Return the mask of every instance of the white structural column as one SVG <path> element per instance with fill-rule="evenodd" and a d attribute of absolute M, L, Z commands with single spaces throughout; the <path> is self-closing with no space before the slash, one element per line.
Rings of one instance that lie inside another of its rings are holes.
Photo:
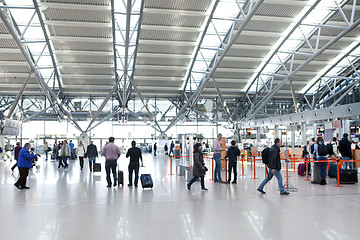
<path fill-rule="evenodd" d="M 301 122 L 301 141 L 302 139 L 301 144 L 303 146 L 305 145 L 307 140 L 306 137 L 306 131 L 307 127 L 306 126 L 306 122 Z"/>

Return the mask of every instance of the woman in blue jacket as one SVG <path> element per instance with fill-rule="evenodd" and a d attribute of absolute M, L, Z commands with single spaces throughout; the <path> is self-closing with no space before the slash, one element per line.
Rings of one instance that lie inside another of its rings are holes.
<path fill-rule="evenodd" d="M 33 166 L 32 165 L 32 159 L 36 159 L 37 157 L 37 155 L 31 155 L 29 151 L 30 147 L 31 147 L 30 143 L 26 143 L 24 147 L 20 150 L 17 166 L 19 168 L 20 176 L 18 180 L 18 181 L 13 185 L 19 189 L 30 189 L 30 187 L 27 187 L 26 184 L 27 178 L 29 171 Z"/>

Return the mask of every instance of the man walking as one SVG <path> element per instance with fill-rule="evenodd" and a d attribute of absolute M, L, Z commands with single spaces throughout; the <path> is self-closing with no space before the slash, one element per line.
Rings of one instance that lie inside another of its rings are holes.
<path fill-rule="evenodd" d="M 154 152 L 154 156 L 156 156 L 157 146 L 157 144 L 156 141 L 153 147 Z"/>
<path fill-rule="evenodd" d="M 348 134 L 346 133 L 344 133 L 342 138 L 339 143 L 339 152 L 341 153 L 342 159 L 343 160 L 351 160 L 352 156 L 351 143 L 348 139 Z M 349 162 L 345 161 L 344 164 L 344 169 L 347 169 L 349 166 L 349 169 L 353 169 L 352 162 Z"/>
<path fill-rule="evenodd" d="M 22 148 L 21 147 L 20 142 L 18 142 L 17 141 L 16 146 L 14 150 L 14 158 L 16 161 L 16 162 L 11 168 L 12 171 L 14 171 L 14 170 L 17 166 L 17 162 L 19 158 L 19 154 Z"/>
<path fill-rule="evenodd" d="M 127 158 L 130 157 L 130 162 L 128 167 L 129 175 L 129 182 L 128 186 L 130 187 L 133 186 L 132 183 L 132 179 L 133 171 L 135 172 L 135 176 L 134 183 L 135 187 L 138 187 L 139 167 L 140 167 L 139 163 L 139 159 L 141 159 L 141 163 L 143 166 L 143 162 L 141 150 L 137 147 L 136 146 L 136 142 L 134 141 L 131 142 L 132 147 L 128 150 L 126 156 Z"/>
<path fill-rule="evenodd" d="M 219 141 L 221 140 L 222 136 L 221 132 L 217 135 L 217 139 L 214 140 L 213 145 L 213 152 L 214 150 L 213 157 L 214 161 L 215 159 L 215 163 L 214 178 L 214 182 L 224 183 L 223 182 L 221 178 L 221 152 L 225 150 L 224 149 L 223 150 Z"/>
<path fill-rule="evenodd" d="M 169 156 L 170 156 L 174 155 L 174 151 L 173 153 L 175 145 L 173 141 L 172 141 L 170 145 Z"/>
<path fill-rule="evenodd" d="M 37 155 L 31 155 L 29 151 L 30 147 L 31 147 L 30 143 L 26 143 L 25 145 L 20 151 L 17 165 L 19 169 L 20 175 L 18 181 L 13 185 L 19 189 L 30 189 L 30 187 L 26 186 L 27 177 L 30 169 L 33 167 L 32 163 L 32 159 L 36 159 L 37 157 Z"/>
<path fill-rule="evenodd" d="M 89 164 L 90 172 L 92 171 L 93 167 L 93 166 L 95 163 L 97 156 L 98 158 L 98 153 L 96 145 L 93 144 L 93 141 L 90 141 L 90 145 L 87 146 L 86 155 L 87 156 L 89 160 Z"/>
<path fill-rule="evenodd" d="M 225 158 L 229 160 L 228 167 L 229 165 L 229 169 L 228 171 L 229 177 L 227 182 L 229 185 L 230 181 L 232 184 L 236 184 L 237 182 L 237 157 L 240 156 L 240 151 L 236 145 L 236 143 L 233 139 L 231 142 L 231 147 L 228 149 L 227 154 Z M 231 181 L 231 176 L 232 168 L 234 173 L 234 179 L 232 183 Z"/>
<path fill-rule="evenodd" d="M 108 183 L 107 187 L 111 187 L 112 181 L 111 183 L 110 170 L 111 170 L 113 174 L 114 182 L 114 188 L 117 184 L 117 175 L 116 170 L 117 164 L 117 160 L 120 156 L 121 155 L 119 147 L 114 144 L 115 137 L 110 137 L 109 139 L 109 143 L 104 146 L 101 150 L 101 154 L 104 156 L 106 160 L 105 165 L 107 184 Z"/>
<path fill-rule="evenodd" d="M 73 145 L 72 140 L 70 140 L 68 145 L 69 145 L 71 153 L 70 158 L 71 159 L 75 159 L 74 148 L 74 143 Z"/>
<path fill-rule="evenodd" d="M 280 170 L 281 170 L 280 151 L 281 142 L 279 138 L 275 138 L 274 144 L 271 148 L 269 152 L 269 160 L 267 165 L 268 167 L 268 175 L 260 185 L 257 190 L 258 191 L 263 194 L 267 193 L 263 190 L 263 189 L 267 182 L 268 182 L 273 178 L 274 174 L 278 181 L 278 185 L 280 190 L 280 195 L 289 195 L 289 193 L 285 191 L 282 181 L 282 178 Z"/>

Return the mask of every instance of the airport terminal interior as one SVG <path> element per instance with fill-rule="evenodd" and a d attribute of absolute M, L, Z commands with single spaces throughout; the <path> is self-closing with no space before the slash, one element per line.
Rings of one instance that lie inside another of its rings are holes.
<path fill-rule="evenodd" d="M 0 0 L 0 240 L 61 240 L 130 239 L 143 240 L 304 239 L 348 240 L 360 237 L 359 221 L 360 187 L 358 182 L 360 162 L 360 0 Z"/>

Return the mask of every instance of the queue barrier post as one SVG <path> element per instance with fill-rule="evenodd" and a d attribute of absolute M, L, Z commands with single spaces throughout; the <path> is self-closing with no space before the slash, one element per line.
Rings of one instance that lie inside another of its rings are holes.
<path fill-rule="evenodd" d="M 341 160 L 340 158 L 338 162 L 337 160 L 337 185 L 333 186 L 336 187 L 343 187 L 345 186 L 341 186 L 340 183 L 340 170 Z"/>
<path fill-rule="evenodd" d="M 254 167 L 253 166 L 254 173 L 254 177 L 253 175 L 252 179 L 257 179 L 256 176 L 256 167 L 255 162 L 256 164 L 255 160 L 256 162 L 255 156 L 253 157 Z"/>
<path fill-rule="evenodd" d="M 211 180 L 214 180 L 214 158 L 212 158 L 212 176 Z"/>
<path fill-rule="evenodd" d="M 265 177 L 266 179 L 268 174 L 267 171 L 267 164 L 265 164 Z"/>
<path fill-rule="evenodd" d="M 242 165 L 242 176 L 244 176 L 244 157 L 243 155 L 241 159 Z"/>
<path fill-rule="evenodd" d="M 309 168 L 308 167 L 309 163 L 308 160 L 309 162 L 308 158 L 305 158 L 306 172 L 306 179 L 303 181 L 310 181 L 309 178 Z"/>
<path fill-rule="evenodd" d="M 168 175 L 174 175 L 172 172 L 173 167 L 172 166 L 173 158 L 171 155 L 170 160 L 170 174 Z"/>
<path fill-rule="evenodd" d="M 224 158 L 225 170 L 225 183 L 226 183 L 228 178 L 227 175 L 227 168 L 228 170 L 227 163 L 227 162 Z"/>

